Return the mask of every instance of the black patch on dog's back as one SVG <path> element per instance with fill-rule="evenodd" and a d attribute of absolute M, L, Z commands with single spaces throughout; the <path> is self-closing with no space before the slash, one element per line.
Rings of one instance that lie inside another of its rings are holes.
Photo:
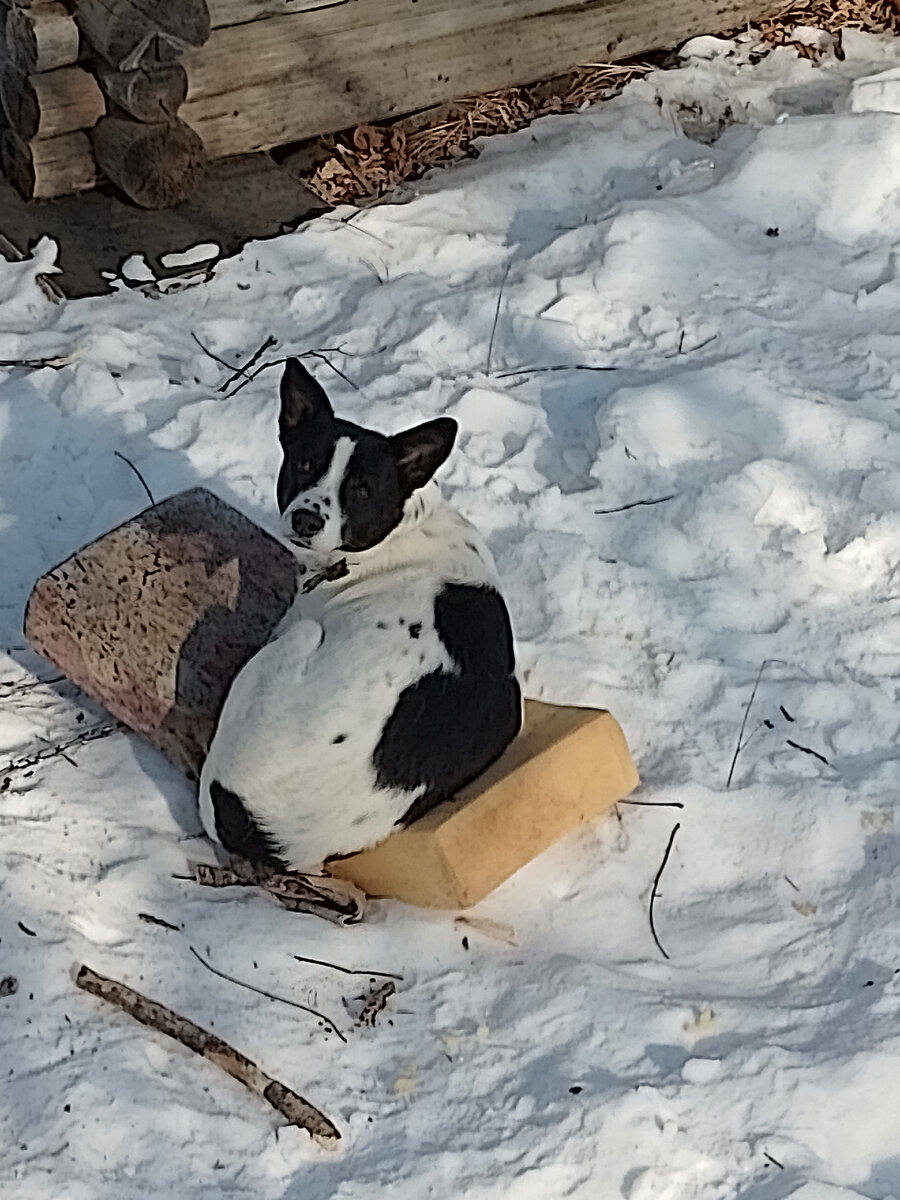
<path fill-rule="evenodd" d="M 425 791 L 398 823 L 408 824 L 469 783 L 499 757 L 521 727 L 521 693 L 515 676 L 512 632 L 506 606 L 496 590 L 488 586 L 449 584 L 436 597 L 434 609 L 435 629 L 456 667 L 456 674 L 437 669 L 403 690 L 373 755 L 377 786 L 414 791 L 425 785 Z"/>
<path fill-rule="evenodd" d="M 253 819 L 240 796 L 217 781 L 212 782 L 209 791 L 215 817 L 216 832 L 221 845 L 232 854 L 240 856 L 252 863 L 264 864 L 282 870 L 287 868 L 282 856 L 282 849 L 272 837 L 261 829 Z"/>

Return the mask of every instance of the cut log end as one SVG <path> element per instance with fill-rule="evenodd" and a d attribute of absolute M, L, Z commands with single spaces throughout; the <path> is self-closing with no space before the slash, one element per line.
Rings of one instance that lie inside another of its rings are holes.
<path fill-rule="evenodd" d="M 112 66 L 121 70 L 131 70 L 147 64 L 167 64 L 178 60 L 187 50 L 204 45 L 210 34 L 210 18 L 205 0 L 181 0 L 177 3 L 159 4 L 141 3 L 137 0 L 78 0 L 77 19 L 87 41 Z"/>
<path fill-rule="evenodd" d="M 62 4 L 54 0 L 40 0 L 32 5 L 14 4 L 5 15 L 6 50 L 9 61 L 24 74 L 47 71 L 75 63 L 79 57 L 80 41 L 78 28 L 74 19 Z M 0 29 L 4 26 L 0 14 Z"/>
<path fill-rule="evenodd" d="M 25 199 L 46 199 L 75 193 L 96 187 L 99 180 L 96 164 L 87 135 L 81 131 L 29 143 L 20 138 L 12 130 L 6 129 L 0 136 L 0 163 L 3 173 Z"/>
<path fill-rule="evenodd" d="M 204 145 L 200 137 L 180 120 L 148 124 L 122 117 L 106 116 L 92 130 L 92 141 L 98 165 L 105 175 L 135 203 L 144 208 L 157 209 L 172 207 L 187 198 L 207 161 Z"/>
<path fill-rule="evenodd" d="M 50 138 L 92 127 L 105 111 L 105 102 L 96 79 L 87 71 L 77 66 L 63 67 L 36 75 L 25 75 L 10 63 L 0 69 L 0 101 L 10 127 L 23 141 Z"/>
<path fill-rule="evenodd" d="M 117 71 L 98 61 L 97 74 L 104 92 L 115 105 L 137 120 L 147 123 L 157 123 L 173 120 L 186 99 L 188 83 L 185 68 L 179 64 L 160 66 L 156 68 L 144 67 L 129 71 Z"/>

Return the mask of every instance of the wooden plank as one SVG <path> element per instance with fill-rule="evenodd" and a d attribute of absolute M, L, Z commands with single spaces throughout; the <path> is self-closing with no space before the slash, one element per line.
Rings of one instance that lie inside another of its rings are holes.
<path fill-rule="evenodd" d="M 407 42 L 373 30 L 362 54 L 358 29 L 293 44 L 293 65 L 284 66 L 284 50 L 272 50 L 284 67 L 276 78 L 232 87 L 221 95 L 197 95 L 197 55 L 188 56 L 189 95 L 180 115 L 202 137 L 211 157 L 271 147 L 487 90 L 523 83 L 560 73 L 581 62 L 624 58 L 675 44 L 688 37 L 733 27 L 765 11 L 769 4 L 744 0 L 645 0 L 641 4 L 618 0 L 610 3 L 581 4 L 489 26 Z M 258 79 L 256 29 L 268 46 L 271 28 L 296 18 L 244 26 L 243 58 L 250 61 L 247 71 Z M 215 32 L 199 54 L 209 53 L 224 30 Z M 203 69 L 200 87 L 215 86 L 212 74 Z M 236 82 L 241 76 L 238 64 L 223 77 Z"/>
<path fill-rule="evenodd" d="M 348 65 L 364 57 L 457 34 L 475 36 L 480 30 L 512 20 L 523 22 L 568 11 L 584 14 L 598 7 L 598 0 L 574 0 L 566 5 L 559 0 L 427 0 L 352 0 L 348 3 L 246 25 L 215 29 L 205 45 L 187 55 L 185 62 L 189 77 L 189 100 L 219 94 L 318 67 Z M 613 0 L 599 0 L 608 7 L 622 7 Z M 498 57 L 505 47 L 495 46 Z"/>
<path fill-rule="evenodd" d="M 105 113 L 105 102 L 95 77 L 81 67 L 70 66 L 30 76 L 23 75 L 10 65 L 0 68 L 0 102 L 9 125 L 22 140 L 47 139 L 93 126 Z"/>
<path fill-rule="evenodd" d="M 212 28 L 236 25 L 324 8 L 336 7 L 336 0 L 207 0 Z M 358 5 L 361 0 L 337 0 L 338 5 Z M 415 3 L 417 0 L 406 0 L 406 3 Z"/>

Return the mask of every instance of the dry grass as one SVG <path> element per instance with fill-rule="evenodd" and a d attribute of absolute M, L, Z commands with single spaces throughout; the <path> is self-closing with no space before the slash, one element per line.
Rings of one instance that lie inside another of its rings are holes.
<path fill-rule="evenodd" d="M 378 199 L 402 182 L 420 177 L 426 170 L 474 154 L 473 143 L 478 137 L 522 129 L 540 116 L 574 111 L 618 94 L 626 84 L 654 69 L 649 61 L 617 64 L 590 64 L 559 78 L 542 83 L 498 90 L 394 122 L 360 126 L 335 138 L 330 155 L 305 178 L 307 184 L 326 204 L 357 203 Z M 837 35 L 845 28 L 900 34 L 900 0 L 793 0 L 754 25 L 764 41 L 773 46 L 793 44 L 800 55 L 816 58 L 817 49 L 792 37 L 795 26 L 810 26 Z"/>

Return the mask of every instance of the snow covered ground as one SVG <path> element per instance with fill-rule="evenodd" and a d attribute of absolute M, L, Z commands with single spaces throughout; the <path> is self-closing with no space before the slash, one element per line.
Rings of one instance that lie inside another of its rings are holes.
<path fill-rule="evenodd" d="M 680 70 L 653 75 L 592 112 L 547 119 L 363 213 L 342 211 L 220 263 L 210 281 L 158 299 L 123 284 L 109 297 L 54 304 L 38 284 L 55 259 L 47 243 L 22 265 L 0 264 L 0 359 L 67 358 L 62 368 L 0 370 L 0 764 L 19 759 L 105 719 L 68 684 L 28 685 L 53 673 L 22 647 L 22 605 L 38 574 L 146 504 L 140 483 L 116 450 L 137 465 L 157 498 L 201 482 L 264 523 L 274 519 L 276 369 L 226 399 L 217 389 L 228 374 L 192 337 L 228 362 L 243 361 L 271 334 L 270 358 L 321 348 L 354 386 L 312 359 L 340 412 L 387 430 L 447 411 L 461 420 L 462 442 L 443 476 L 448 494 L 489 536 L 511 601 L 530 696 L 611 707 L 625 728 L 643 777 L 642 801 L 551 850 L 470 914 L 516 933 L 381 902 L 353 929 L 287 913 L 257 894 L 212 893 L 175 878 L 203 848 L 191 787 L 138 740 L 120 733 L 11 774 L 0 798 L 0 976 L 15 976 L 19 989 L 0 1001 L 6 1082 L 0 1094 L 0 1189 L 5 1200 L 198 1200 L 214 1191 L 248 1200 L 467 1197 L 476 1200 L 900 1197 L 900 851 L 897 824 L 900 647 L 900 120 L 899 83 L 852 83 L 900 66 L 898 42 L 847 33 L 845 61 L 810 65 L 785 48 L 758 62 L 705 40 Z M 69 970 L 79 960 L 132 984 L 219 1033 L 335 1118 L 345 1135 L 337 1153 L 322 1151 L 215 1069 L 74 989 Z M 356 1029 L 343 1006 L 366 982 L 294 961 L 295 953 L 404 975 L 397 996 L 376 1029 Z M 344 1045 L 303 1013 L 211 976 L 189 952 L 193 945 L 218 968 L 332 1015 L 349 1039 Z M 656 900 L 657 950 L 646 918 L 651 887 L 675 822 L 681 822 Z M 726 784 L 745 707 L 765 661 L 730 788 Z M 142 911 L 174 923 L 176 932 L 139 920 Z"/>

